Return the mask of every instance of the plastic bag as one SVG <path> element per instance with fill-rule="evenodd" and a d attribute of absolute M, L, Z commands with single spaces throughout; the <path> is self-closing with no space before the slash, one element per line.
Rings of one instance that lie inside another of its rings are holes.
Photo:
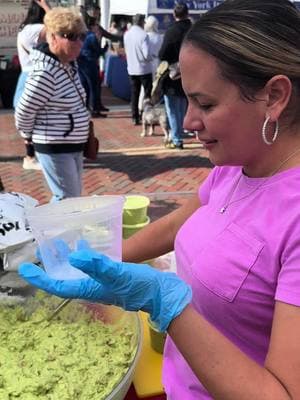
<path fill-rule="evenodd" d="M 151 259 L 151 264 L 153 267 L 165 272 L 172 272 L 176 273 L 177 272 L 176 259 L 174 251 L 173 251 L 163 255 L 152 260 Z"/>
<path fill-rule="evenodd" d="M 175 80 L 180 79 L 181 77 L 180 67 L 179 62 L 175 62 L 175 63 L 169 65 L 169 75 L 170 79 Z"/>
<path fill-rule="evenodd" d="M 34 240 L 32 233 L 25 216 L 25 211 L 38 205 L 38 201 L 32 197 L 19 193 L 10 192 L 6 193 L 0 193 L 0 253 L 2 260 L 2 269 L 7 270 L 16 270 L 19 262 L 26 261 L 32 261 L 36 260 L 35 253 L 36 244 L 33 244 Z"/>
<path fill-rule="evenodd" d="M 154 80 L 152 85 L 151 100 L 152 104 L 154 105 L 160 102 L 161 99 L 163 95 L 163 82 L 166 76 L 168 76 L 169 70 L 169 66 L 168 62 L 164 61 L 162 61 L 157 68 Z"/>

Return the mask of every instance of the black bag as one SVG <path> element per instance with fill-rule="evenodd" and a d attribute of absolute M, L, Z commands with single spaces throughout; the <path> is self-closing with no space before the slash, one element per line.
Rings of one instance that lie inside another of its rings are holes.
<path fill-rule="evenodd" d="M 94 132 L 94 126 L 93 121 L 90 120 L 89 125 L 89 132 L 88 139 L 85 145 L 83 153 L 84 157 L 91 160 L 95 160 L 97 159 L 97 155 L 99 148 L 99 141 Z"/>

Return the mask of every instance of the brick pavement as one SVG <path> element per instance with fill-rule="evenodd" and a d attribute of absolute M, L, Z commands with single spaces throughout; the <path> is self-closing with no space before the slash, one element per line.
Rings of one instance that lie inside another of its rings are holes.
<path fill-rule="evenodd" d="M 106 119 L 94 119 L 95 130 L 102 146 L 96 162 L 85 162 L 83 180 L 83 195 L 98 194 L 113 194 L 146 193 L 151 197 L 154 217 L 161 215 L 182 203 L 184 199 L 194 193 L 201 182 L 207 175 L 211 166 L 208 161 L 206 152 L 200 147 L 195 138 L 191 137 L 185 138 L 185 151 L 166 150 L 162 144 L 163 134 L 158 126 L 153 137 L 140 138 L 141 127 L 132 125 L 130 116 L 129 105 L 125 102 L 112 96 L 108 89 L 104 89 L 103 99 L 105 104 L 109 106 L 111 110 Z M 0 175 L 7 191 L 17 191 L 28 194 L 37 199 L 41 204 L 49 201 L 51 196 L 43 177 L 42 171 L 23 170 L 22 163 L 24 152 L 23 141 L 15 130 L 12 110 L 0 110 Z"/>

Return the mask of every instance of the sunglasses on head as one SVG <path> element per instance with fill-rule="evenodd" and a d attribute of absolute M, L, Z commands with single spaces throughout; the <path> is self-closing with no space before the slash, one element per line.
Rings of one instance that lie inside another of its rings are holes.
<path fill-rule="evenodd" d="M 74 42 L 78 40 L 83 41 L 84 41 L 86 37 L 86 33 L 58 33 L 59 36 L 66 39 L 70 41 L 74 41 Z"/>

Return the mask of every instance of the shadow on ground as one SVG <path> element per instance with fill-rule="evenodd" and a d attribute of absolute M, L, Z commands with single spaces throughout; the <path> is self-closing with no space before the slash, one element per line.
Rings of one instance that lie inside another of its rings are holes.
<path fill-rule="evenodd" d="M 148 211 L 148 215 L 150 218 L 151 222 L 160 218 L 173 211 L 179 207 L 187 198 L 187 195 L 178 193 L 175 198 L 172 194 L 167 193 L 171 198 L 168 200 L 164 200 L 150 199 L 151 201 Z M 188 197 L 191 197 L 192 193 L 190 193 Z"/>
<path fill-rule="evenodd" d="M 161 158 L 152 154 L 134 155 L 126 155 L 118 154 L 110 155 L 109 152 L 98 156 L 97 160 L 92 162 L 85 161 L 84 166 L 87 169 L 106 168 L 116 172 L 127 174 L 132 182 L 136 182 L 171 170 L 183 168 L 212 168 L 213 166 L 208 158 L 202 157 L 195 155 L 174 156 L 174 155 L 167 156 L 164 154 L 163 158 Z"/>
<path fill-rule="evenodd" d="M 20 156 L 0 156 L 0 162 L 19 162 L 23 161 L 23 155 L 22 157 Z"/>
<path fill-rule="evenodd" d="M 175 169 L 196 168 L 212 168 L 213 165 L 208 158 L 195 155 L 186 155 L 186 154 L 178 156 L 174 155 L 166 156 L 166 154 L 160 155 L 146 154 L 134 155 L 110 153 L 100 153 L 95 161 L 84 160 L 84 167 L 86 170 L 101 169 L 106 169 L 124 174 L 126 174 L 132 182 L 137 182 Z M 0 162 L 11 162 L 22 163 L 23 157 L 17 156 L 0 156 Z"/>

